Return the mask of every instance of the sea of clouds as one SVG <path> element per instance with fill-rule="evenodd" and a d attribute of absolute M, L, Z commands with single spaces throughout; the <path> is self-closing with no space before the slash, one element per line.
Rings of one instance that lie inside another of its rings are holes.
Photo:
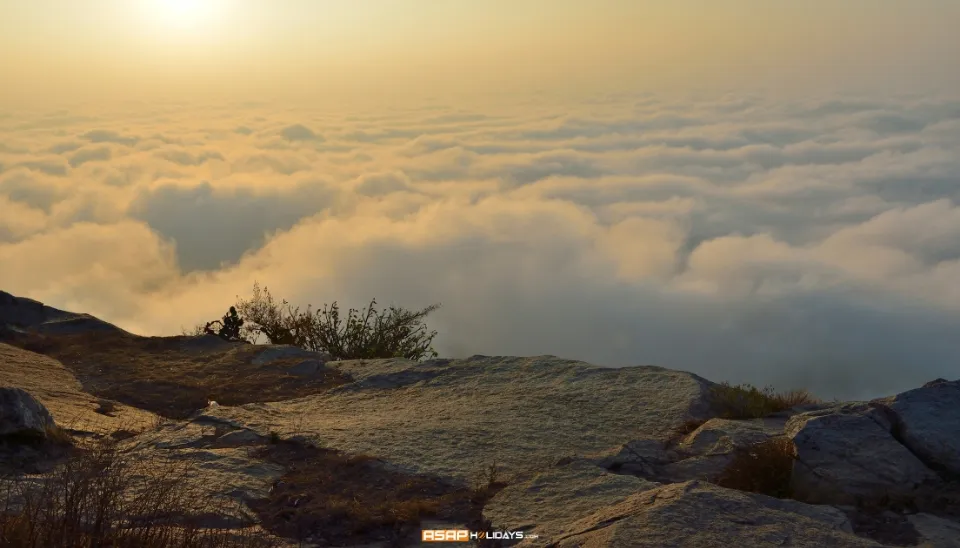
<path fill-rule="evenodd" d="M 832 96 L 798 102 L 743 95 L 681 99 L 655 95 L 619 95 L 590 100 L 501 100 L 470 108 L 437 101 L 381 108 L 293 108 L 280 104 L 129 103 L 48 111 L 0 110 L 0 289 L 70 310 L 92 313 L 139 334 L 172 334 L 222 314 L 237 296 L 248 297 L 255 279 L 294 304 L 365 306 L 370 299 L 411 308 L 443 303 L 427 323 L 440 332 L 435 345 L 442 356 L 551 354 L 611 366 L 652 364 L 695 372 L 713 380 L 808 388 L 824 398 L 868 398 L 911 388 L 938 377 L 960 378 L 960 99 L 909 96 Z"/>

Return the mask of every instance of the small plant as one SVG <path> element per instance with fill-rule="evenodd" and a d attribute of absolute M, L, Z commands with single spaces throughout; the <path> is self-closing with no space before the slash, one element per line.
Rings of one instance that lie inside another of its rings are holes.
<path fill-rule="evenodd" d="M 718 408 L 720 417 L 730 419 L 743 419 L 762 418 L 774 413 L 787 410 L 799 405 L 816 403 L 820 401 L 805 390 L 795 390 L 779 393 L 769 386 L 761 389 L 749 384 L 733 386 L 725 382 L 718 385 L 714 385 L 711 390 L 714 402 Z"/>
<path fill-rule="evenodd" d="M 216 335 L 225 340 L 230 341 L 242 341 L 246 340 L 241 336 L 241 330 L 245 321 L 238 314 L 236 307 L 231 306 L 227 314 L 225 314 L 221 320 L 215 320 L 207 323 L 204 328 L 204 333 L 209 334 Z"/>
<path fill-rule="evenodd" d="M 293 436 L 299 436 L 304 432 L 303 427 L 306 414 L 305 411 L 300 411 L 296 417 L 293 421 Z"/>
<path fill-rule="evenodd" d="M 501 477 L 502 470 L 495 459 L 482 469 L 482 471 L 474 478 L 472 489 L 474 501 L 485 501 L 494 493 L 505 485 Z"/>
<path fill-rule="evenodd" d="M 732 460 L 716 479 L 715 483 L 722 487 L 762 494 L 778 498 L 792 498 L 791 478 L 795 457 L 795 449 L 792 441 L 785 437 L 775 437 L 753 445 L 739 449 L 735 452 Z"/>

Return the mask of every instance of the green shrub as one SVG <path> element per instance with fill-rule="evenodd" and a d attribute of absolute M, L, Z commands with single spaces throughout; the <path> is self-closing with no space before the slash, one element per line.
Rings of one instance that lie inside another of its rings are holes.
<path fill-rule="evenodd" d="M 776 392 L 771 386 L 761 389 L 749 384 L 733 386 L 726 382 L 711 387 L 713 403 L 718 409 L 720 417 L 730 419 L 743 419 L 760 418 L 801 405 L 819 403 L 818 399 L 805 390 L 793 390 L 785 392 Z"/>
<path fill-rule="evenodd" d="M 236 308 L 245 320 L 242 330 L 245 339 L 254 343 L 264 336 L 271 344 L 287 344 L 313 351 L 329 353 L 334 359 L 368 359 L 401 357 L 417 361 L 438 356 L 431 345 L 437 331 L 428 331 L 423 321 L 426 316 L 438 309 L 440 305 L 433 305 L 418 311 L 412 311 L 393 306 L 377 311 L 375 298 L 363 312 L 351 308 L 344 319 L 336 302 L 314 312 L 309 305 L 305 311 L 293 307 L 285 300 L 277 302 L 267 288 L 255 283 L 251 300 L 238 300 Z"/>

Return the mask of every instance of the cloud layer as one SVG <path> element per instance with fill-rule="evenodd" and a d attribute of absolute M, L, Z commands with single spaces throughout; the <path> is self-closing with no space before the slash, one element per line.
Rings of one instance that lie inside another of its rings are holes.
<path fill-rule="evenodd" d="M 697 372 L 713 380 L 809 388 L 824 397 L 872 397 L 912 387 L 936 377 L 957 378 L 960 340 L 960 100 L 907 97 L 828 97 L 800 104 L 747 96 L 681 101 L 647 95 L 606 97 L 595 101 L 488 105 L 467 111 L 435 102 L 380 111 L 328 112 L 255 105 L 159 105 L 134 117 L 122 110 L 17 112 L 0 120 L 0 288 L 59 306 L 92 313 L 136 332 L 165 335 L 218 315 L 257 280 L 293 303 L 364 305 L 371 299 L 412 308 L 442 302 L 429 324 L 440 332 L 437 349 L 445 356 L 554 354 L 611 366 L 654 364 Z"/>

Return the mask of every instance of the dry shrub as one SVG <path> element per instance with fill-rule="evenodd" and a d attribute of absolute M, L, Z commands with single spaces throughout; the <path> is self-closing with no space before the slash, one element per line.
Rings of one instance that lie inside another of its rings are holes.
<path fill-rule="evenodd" d="M 480 473 L 476 475 L 473 481 L 472 494 L 472 499 L 475 503 L 483 505 L 495 494 L 506 485 L 502 478 L 502 471 L 496 460 L 492 460 Z"/>
<path fill-rule="evenodd" d="M 785 437 L 775 437 L 750 446 L 738 449 L 734 454 L 732 460 L 716 479 L 716 484 L 723 487 L 762 494 L 778 498 L 792 498 L 791 478 L 795 457 L 795 449 L 791 440 Z"/>
<path fill-rule="evenodd" d="M 116 548 L 202 548 L 263 547 L 271 545 L 264 536 L 253 533 L 205 526 L 205 520 L 223 513 L 215 505 L 198 502 L 210 499 L 185 486 L 186 466 L 143 466 L 120 450 L 109 437 L 88 447 L 76 449 L 74 454 L 51 473 L 43 476 L 18 475 L 2 479 L 0 510 L 0 546 L 15 548 L 75 547 L 86 548 L 109 546 Z"/>
<path fill-rule="evenodd" d="M 743 419 L 762 418 L 771 414 L 787 410 L 799 405 L 819 403 L 818 399 L 805 390 L 793 390 L 785 392 L 777 392 L 770 386 L 761 389 L 749 384 L 733 386 L 725 382 L 711 388 L 714 405 L 718 408 L 719 413 L 722 418 L 733 419 Z"/>
<path fill-rule="evenodd" d="M 349 309 L 344 319 L 336 301 L 316 311 L 309 306 L 304 311 L 290 305 L 286 300 L 276 301 L 267 288 L 254 283 L 252 300 L 237 299 L 236 309 L 242 317 L 242 331 L 244 340 L 257 343 L 263 335 L 271 344 L 287 344 L 313 351 L 329 353 L 336 360 L 391 358 L 399 357 L 419 361 L 438 356 L 431 345 L 438 332 L 428 330 L 422 320 L 439 308 L 439 304 L 430 306 L 416 312 L 393 306 L 383 310 L 376 309 L 376 300 L 372 300 L 365 310 Z"/>

